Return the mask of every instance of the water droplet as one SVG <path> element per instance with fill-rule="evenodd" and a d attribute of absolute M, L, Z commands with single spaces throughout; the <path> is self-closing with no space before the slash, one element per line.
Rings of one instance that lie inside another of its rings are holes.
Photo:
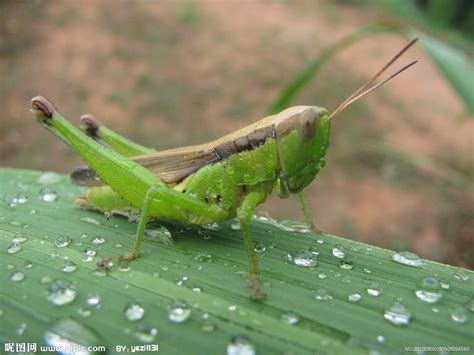
<path fill-rule="evenodd" d="M 126 272 L 130 271 L 131 268 L 129 262 L 125 260 L 120 260 L 118 264 L 118 267 L 119 271 Z"/>
<path fill-rule="evenodd" d="M 16 198 L 15 197 L 17 203 L 20 204 L 24 204 L 28 201 L 28 197 L 25 194 L 21 193 L 19 194 L 18 194 Z"/>
<path fill-rule="evenodd" d="M 202 288 L 197 286 L 194 286 L 190 289 L 194 292 L 200 293 L 202 292 Z"/>
<path fill-rule="evenodd" d="M 102 267 L 101 267 L 94 269 L 92 272 L 93 275 L 97 277 L 106 277 L 107 275 L 107 269 Z"/>
<path fill-rule="evenodd" d="M 117 243 L 113 246 L 116 248 L 122 248 L 123 246 L 123 244 L 119 243 Z"/>
<path fill-rule="evenodd" d="M 94 256 L 95 256 L 97 252 L 93 248 L 89 247 L 88 247 L 84 249 L 83 254 L 84 252 L 84 257 L 83 261 L 86 262 L 90 262 L 92 261 Z"/>
<path fill-rule="evenodd" d="M 377 297 L 378 296 L 382 293 L 382 290 L 377 282 L 371 282 L 368 288 L 367 287 L 367 292 L 369 295 Z"/>
<path fill-rule="evenodd" d="M 57 173 L 53 172 L 44 172 L 37 178 L 36 182 L 42 185 L 51 185 L 59 182 L 62 180 L 63 176 Z"/>
<path fill-rule="evenodd" d="M 19 243 L 11 243 L 7 248 L 7 253 L 10 254 L 14 254 L 18 252 L 23 249 Z"/>
<path fill-rule="evenodd" d="M 130 321 L 137 321 L 143 318 L 145 311 L 145 310 L 140 304 L 136 303 L 131 303 L 126 306 L 124 313 L 125 311 L 125 317 Z"/>
<path fill-rule="evenodd" d="M 332 295 L 329 294 L 325 289 L 321 288 L 316 291 L 316 293 L 315 298 L 320 301 L 326 301 L 331 300 L 333 299 Z"/>
<path fill-rule="evenodd" d="M 88 305 L 93 306 L 99 306 L 100 304 L 100 295 L 96 294 L 89 296 L 86 301 Z"/>
<path fill-rule="evenodd" d="M 255 355 L 256 351 L 255 352 L 255 348 L 248 337 L 242 335 L 238 335 L 233 337 L 227 346 L 227 355 Z"/>
<path fill-rule="evenodd" d="M 468 319 L 468 314 L 466 310 L 462 307 L 458 307 L 454 309 L 453 309 L 450 314 L 452 320 L 458 323 L 465 323 Z"/>
<path fill-rule="evenodd" d="M 65 260 L 64 265 L 63 263 L 62 271 L 66 273 L 71 273 L 77 270 L 77 266 L 76 263 L 71 260 Z"/>
<path fill-rule="evenodd" d="M 103 244 L 107 241 L 106 240 L 104 237 L 100 236 L 95 236 L 91 239 L 91 243 L 97 245 Z"/>
<path fill-rule="evenodd" d="M 384 318 L 393 324 L 403 326 L 407 325 L 410 323 L 412 316 L 411 312 L 400 302 L 394 302 L 392 306 L 384 311 Z"/>
<path fill-rule="evenodd" d="M 53 280 L 52 279 L 50 276 L 47 275 L 42 277 L 41 278 L 40 280 L 41 284 L 48 284 L 52 283 Z"/>
<path fill-rule="evenodd" d="M 321 279 L 326 279 L 328 276 L 326 272 L 322 271 L 320 273 L 319 271 L 318 277 Z"/>
<path fill-rule="evenodd" d="M 56 258 L 60 257 L 60 253 L 56 250 L 52 250 L 49 254 L 52 258 Z"/>
<path fill-rule="evenodd" d="M 135 332 L 134 334 L 136 338 L 137 338 L 142 342 L 146 343 L 150 343 L 154 341 L 158 333 L 157 329 L 153 327 L 145 325 L 141 325 Z"/>
<path fill-rule="evenodd" d="M 24 265 L 25 268 L 32 268 L 33 266 L 33 262 L 30 260 L 25 260 Z"/>
<path fill-rule="evenodd" d="M 207 253 L 198 253 L 194 258 L 195 261 L 200 262 L 212 262 L 212 258 L 211 254 Z"/>
<path fill-rule="evenodd" d="M 368 274 L 371 274 L 372 272 L 372 270 L 371 269 L 366 267 L 365 269 L 364 267 L 364 272 Z"/>
<path fill-rule="evenodd" d="M 91 316 L 93 312 L 91 308 L 89 307 L 82 307 L 77 310 L 77 312 L 78 314 L 83 317 L 89 317 Z"/>
<path fill-rule="evenodd" d="M 450 285 L 448 281 L 444 279 L 441 279 L 440 281 L 440 285 L 442 289 L 449 289 L 450 287 Z"/>
<path fill-rule="evenodd" d="M 11 274 L 10 279 L 10 280 L 16 282 L 20 282 L 24 280 L 25 278 L 25 274 L 23 272 L 17 271 L 15 271 Z"/>
<path fill-rule="evenodd" d="M 237 306 L 235 305 L 229 305 L 228 308 L 229 311 L 233 311 L 237 310 Z"/>
<path fill-rule="evenodd" d="M 175 301 L 170 307 L 168 312 L 168 316 L 169 320 L 175 323 L 181 323 L 185 321 L 190 317 L 191 313 L 191 309 L 190 307 L 186 302 L 182 301 Z"/>
<path fill-rule="evenodd" d="M 287 220 L 283 220 L 280 222 L 276 221 L 275 226 L 282 230 L 306 234 L 311 233 L 309 226 L 305 223 L 299 221 Z"/>
<path fill-rule="evenodd" d="M 84 218 L 80 218 L 80 220 L 93 224 L 98 225 L 100 225 L 100 222 L 93 218 L 89 217 L 82 217 Z"/>
<path fill-rule="evenodd" d="M 465 304 L 466 308 L 471 312 L 474 312 L 474 296 L 472 296 L 470 300 Z"/>
<path fill-rule="evenodd" d="M 332 249 L 332 254 L 336 257 L 341 259 L 345 257 L 346 256 L 345 252 L 345 248 L 343 246 L 339 245 L 335 245 Z"/>
<path fill-rule="evenodd" d="M 427 277 L 422 279 L 420 286 L 415 292 L 416 296 L 421 300 L 428 303 L 436 303 L 441 299 L 442 295 L 441 288 L 439 283 L 437 279 L 433 277 Z"/>
<path fill-rule="evenodd" d="M 317 264 L 317 256 L 308 250 L 297 250 L 296 252 L 292 254 L 288 254 L 287 257 L 288 260 L 293 262 L 295 265 L 303 267 L 315 267 Z"/>
<path fill-rule="evenodd" d="M 469 271 L 465 268 L 461 267 L 459 268 L 458 268 L 454 275 L 454 278 L 461 281 L 465 281 L 469 280 Z"/>
<path fill-rule="evenodd" d="M 299 316 L 294 313 L 290 312 L 286 312 L 288 313 L 283 313 L 281 317 L 283 321 L 290 325 L 296 325 L 298 322 L 299 324 Z"/>
<path fill-rule="evenodd" d="M 19 327 L 16 330 L 16 334 L 19 336 L 23 335 L 27 328 L 27 324 L 25 323 L 21 323 Z"/>
<path fill-rule="evenodd" d="M 72 302 L 75 298 L 77 294 L 74 285 L 70 281 L 62 279 L 57 279 L 52 282 L 48 289 L 47 300 L 56 305 L 64 305 Z"/>
<path fill-rule="evenodd" d="M 316 240 L 317 243 L 319 244 L 323 244 L 324 242 L 324 240 L 320 237 L 319 236 Z"/>
<path fill-rule="evenodd" d="M 161 226 L 157 226 L 153 229 L 146 229 L 144 233 L 145 233 L 145 236 L 149 238 L 157 241 L 165 245 L 169 245 L 170 246 L 174 244 L 174 242 L 171 234 L 169 230 L 165 227 L 160 225 Z"/>
<path fill-rule="evenodd" d="M 310 247 L 308 250 L 313 254 L 317 256 L 319 256 L 320 252 L 318 248 L 314 247 Z"/>
<path fill-rule="evenodd" d="M 362 298 L 362 296 L 358 293 L 353 293 L 348 296 L 348 301 L 352 303 L 355 303 L 361 300 Z"/>
<path fill-rule="evenodd" d="M 49 202 L 53 202 L 57 200 L 58 196 L 56 192 L 50 188 L 48 187 L 44 187 L 40 189 L 39 196 L 42 201 Z"/>
<path fill-rule="evenodd" d="M 349 270 L 353 268 L 353 263 L 351 259 L 342 259 L 339 264 L 340 268 L 344 269 Z"/>
<path fill-rule="evenodd" d="M 380 343 L 384 343 L 385 341 L 385 337 L 381 335 L 378 335 L 377 337 L 377 341 Z"/>
<path fill-rule="evenodd" d="M 392 260 L 398 263 L 406 265 L 420 268 L 424 266 L 424 261 L 417 255 L 411 252 L 405 251 L 404 252 L 400 252 L 396 253 L 392 256 Z"/>
<path fill-rule="evenodd" d="M 201 324 L 201 329 L 203 332 L 210 333 L 214 332 L 217 328 L 217 325 L 213 321 L 208 319 L 204 319 Z"/>
<path fill-rule="evenodd" d="M 56 239 L 55 244 L 55 246 L 59 248 L 63 248 L 69 246 L 72 241 L 72 239 L 66 236 L 60 236 Z"/>
<path fill-rule="evenodd" d="M 202 225 L 202 228 L 209 230 L 216 231 L 221 229 L 220 225 L 217 223 L 212 223 L 208 224 Z"/>
<path fill-rule="evenodd" d="M 255 251 L 256 252 L 258 253 L 262 253 L 266 251 L 266 247 L 263 243 L 257 242 L 254 247 Z"/>
<path fill-rule="evenodd" d="M 231 225 L 231 229 L 234 230 L 241 230 L 241 227 L 240 222 L 233 222 Z"/>
<path fill-rule="evenodd" d="M 21 244 L 27 241 L 28 239 L 27 237 L 19 233 L 17 233 L 12 240 L 12 243 L 17 244 Z"/>

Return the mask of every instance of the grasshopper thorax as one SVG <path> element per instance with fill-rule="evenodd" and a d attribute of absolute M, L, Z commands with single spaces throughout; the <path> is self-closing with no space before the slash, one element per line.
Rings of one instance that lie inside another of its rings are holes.
<path fill-rule="evenodd" d="M 329 145 L 330 125 L 329 114 L 326 109 L 315 106 L 296 106 L 283 111 L 277 115 L 275 123 L 276 139 L 279 167 L 279 193 L 281 197 L 286 197 L 293 193 L 298 193 L 311 182 L 319 171 L 325 164 L 325 156 Z"/>

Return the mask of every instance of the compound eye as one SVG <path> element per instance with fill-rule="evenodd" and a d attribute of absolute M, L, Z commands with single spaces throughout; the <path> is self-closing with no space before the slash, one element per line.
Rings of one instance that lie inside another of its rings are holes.
<path fill-rule="evenodd" d="M 300 137 L 306 140 L 313 138 L 316 132 L 317 124 L 317 120 L 319 119 L 319 115 L 318 111 L 313 108 L 308 108 L 301 113 L 296 126 Z"/>

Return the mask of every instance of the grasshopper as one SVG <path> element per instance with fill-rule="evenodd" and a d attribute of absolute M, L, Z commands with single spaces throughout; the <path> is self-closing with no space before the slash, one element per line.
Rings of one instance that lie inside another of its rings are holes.
<path fill-rule="evenodd" d="M 411 62 L 383 80 L 376 82 L 381 74 L 417 40 L 415 39 L 407 45 L 370 80 L 351 95 L 331 114 L 324 108 L 313 106 L 296 106 L 262 119 L 241 129 L 209 143 L 167 150 L 159 152 L 137 144 L 117 134 L 89 115 L 82 116 L 82 131 L 71 124 L 58 112 L 51 102 L 40 96 L 33 98 L 31 111 L 43 126 L 66 143 L 88 163 L 89 167 L 75 169 L 71 176 L 73 181 L 88 188 L 76 201 L 79 205 L 104 212 L 141 210 L 133 250 L 123 255 L 122 259 L 131 260 L 139 256 L 146 223 L 150 217 L 176 221 L 187 224 L 206 224 L 238 218 L 249 261 L 249 287 L 253 289 L 252 298 L 261 299 L 266 295 L 257 277 L 260 271 L 248 226 L 256 206 L 264 202 L 267 196 L 276 191 L 281 198 L 296 193 L 300 199 L 306 221 L 314 232 L 319 232 L 312 220 L 312 214 L 303 194 L 303 189 L 311 183 L 325 163 L 325 156 L 329 146 L 331 119 L 351 104 L 385 83 L 415 63 Z"/>

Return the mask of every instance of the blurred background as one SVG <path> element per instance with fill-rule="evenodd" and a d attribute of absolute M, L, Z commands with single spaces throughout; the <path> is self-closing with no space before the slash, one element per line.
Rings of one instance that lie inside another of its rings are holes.
<path fill-rule="evenodd" d="M 162 149 L 208 141 L 264 117 L 274 107 L 301 104 L 324 106 L 331 111 L 382 66 L 416 34 L 421 34 L 421 41 L 405 55 L 399 65 L 418 58 L 419 64 L 339 115 L 333 124 L 332 143 L 326 166 L 307 192 L 318 226 L 330 233 L 396 250 L 410 250 L 423 257 L 459 266 L 474 267 L 474 198 L 472 184 L 474 147 L 473 88 L 460 84 L 473 66 L 474 1 L 403 1 L 299 1 L 10 1 L 2 0 L 0 6 L 0 166 L 67 172 L 82 162 L 64 144 L 40 127 L 28 112 L 30 99 L 38 93 L 48 98 L 75 124 L 83 113 L 91 113 L 115 130 L 140 143 Z M 391 23 L 397 30 L 364 36 L 314 70 L 326 48 L 366 26 L 382 21 Z M 278 218 L 303 220 L 297 198 L 281 200 L 273 196 L 260 209 Z M 288 91 L 289 85 L 302 78 L 305 84 Z M 465 75 L 455 70 L 469 68 Z"/>

